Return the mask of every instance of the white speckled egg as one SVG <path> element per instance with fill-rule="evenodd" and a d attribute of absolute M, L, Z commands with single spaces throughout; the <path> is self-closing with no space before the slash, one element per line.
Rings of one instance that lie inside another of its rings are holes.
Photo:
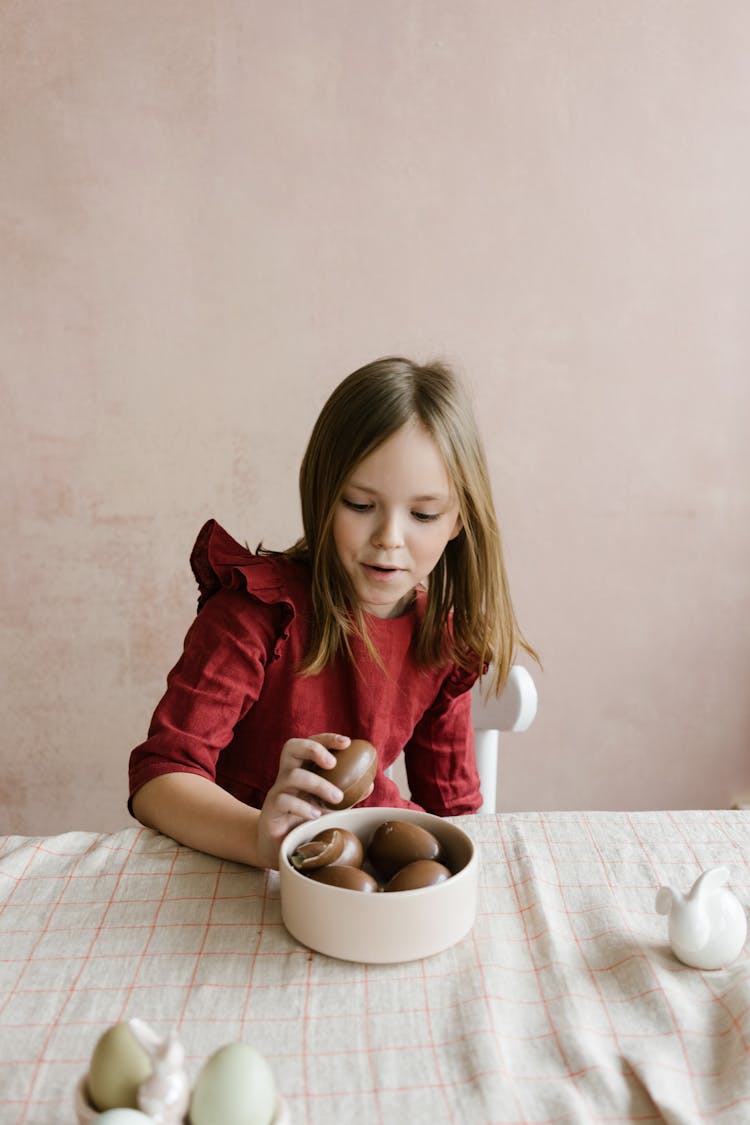
<path fill-rule="evenodd" d="M 272 1125 L 278 1097 L 272 1071 L 264 1057 L 255 1049 L 244 1043 L 235 1043 L 223 1046 L 206 1061 L 198 1074 L 194 1084 L 189 1113 L 190 1125 L 260 1125 Z"/>
<path fill-rule="evenodd" d="M 136 1040 L 127 1023 L 119 1023 L 109 1028 L 99 1039 L 92 1054 L 87 1079 L 87 1092 L 94 1107 L 100 1111 L 123 1107 L 137 1108 L 137 1088 L 152 1072 L 151 1060 L 146 1052 Z"/>
<path fill-rule="evenodd" d="M 138 1125 L 153 1125 L 153 1119 L 144 1114 L 140 1111 L 127 1108 L 116 1108 L 105 1112 L 97 1118 L 97 1125 Z"/>

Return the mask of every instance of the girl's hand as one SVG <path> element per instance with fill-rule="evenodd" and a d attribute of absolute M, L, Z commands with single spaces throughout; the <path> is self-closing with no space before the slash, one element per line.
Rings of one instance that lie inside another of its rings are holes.
<path fill-rule="evenodd" d="M 263 804 L 257 824 L 257 851 L 261 865 L 274 868 L 278 868 L 278 854 L 281 841 L 290 830 L 302 822 L 319 817 L 323 811 L 319 802 L 336 803 L 342 799 L 342 791 L 322 776 L 304 767 L 307 762 L 313 762 L 324 769 L 332 768 L 336 760 L 330 749 L 341 749 L 350 743 L 350 737 L 331 733 L 324 733 L 308 739 L 292 738 L 283 745 L 276 779 Z"/>

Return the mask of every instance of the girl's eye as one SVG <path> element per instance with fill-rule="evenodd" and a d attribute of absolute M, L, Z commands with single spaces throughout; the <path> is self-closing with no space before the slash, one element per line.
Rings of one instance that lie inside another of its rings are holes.
<path fill-rule="evenodd" d="M 354 512 L 361 513 L 365 513 L 371 511 L 374 507 L 373 503 L 363 502 L 357 502 L 342 496 L 341 501 L 346 508 Z M 410 514 L 418 522 L 425 523 L 434 522 L 440 518 L 440 513 L 427 513 L 414 511 Z"/>

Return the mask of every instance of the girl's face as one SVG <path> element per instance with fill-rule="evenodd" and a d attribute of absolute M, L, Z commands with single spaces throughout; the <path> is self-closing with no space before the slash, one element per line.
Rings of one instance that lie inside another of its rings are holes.
<path fill-rule="evenodd" d="M 350 579 L 363 610 L 380 618 L 397 617 L 409 608 L 415 587 L 426 579 L 436 565 L 447 543 L 459 533 L 461 527 L 457 500 L 443 459 L 433 439 L 420 423 L 409 421 L 357 465 L 346 482 L 334 513 L 333 538 L 338 558 Z"/>

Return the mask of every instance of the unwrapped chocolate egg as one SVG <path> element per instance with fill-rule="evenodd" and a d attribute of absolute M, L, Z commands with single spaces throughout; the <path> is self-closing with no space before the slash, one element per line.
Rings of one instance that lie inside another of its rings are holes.
<path fill-rule="evenodd" d="M 419 860 L 430 860 L 440 862 L 444 859 L 442 846 L 434 835 L 419 825 L 403 820 L 385 820 L 374 832 L 367 849 L 367 858 L 381 880 L 387 881 L 404 866 Z"/>
<path fill-rule="evenodd" d="M 432 860 L 417 860 L 399 869 L 388 882 L 384 888 L 385 892 L 395 892 L 413 890 L 436 885 L 444 882 L 451 877 L 451 871 L 444 865 Z"/>
<path fill-rule="evenodd" d="M 351 890 L 368 893 L 377 893 L 380 889 L 376 880 L 360 868 L 345 865 L 339 866 L 335 865 L 318 868 L 307 873 L 309 878 L 318 882 Z"/>
<path fill-rule="evenodd" d="M 324 777 L 342 790 L 344 796 L 338 804 L 326 803 L 327 808 L 338 810 L 350 808 L 365 798 L 373 782 L 377 769 L 378 761 L 377 752 L 373 746 L 365 740 L 353 739 L 347 747 L 333 751 L 337 762 L 331 769 L 325 769 L 313 763 L 306 767 Z"/>
<path fill-rule="evenodd" d="M 311 840 L 299 845 L 289 859 L 296 869 L 305 872 L 326 866 L 343 865 L 361 868 L 364 856 L 364 850 L 361 842 L 357 836 L 347 829 L 331 828 L 321 832 Z"/>

